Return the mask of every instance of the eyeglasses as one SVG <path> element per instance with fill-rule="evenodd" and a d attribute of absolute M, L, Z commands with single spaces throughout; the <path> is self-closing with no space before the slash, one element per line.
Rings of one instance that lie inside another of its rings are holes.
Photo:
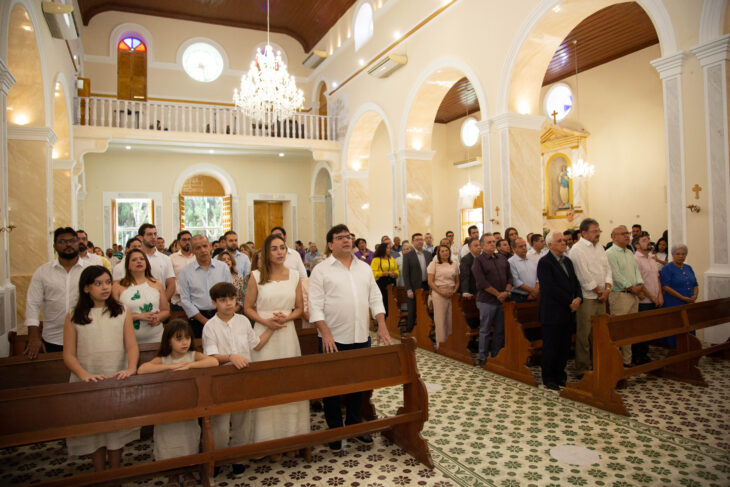
<path fill-rule="evenodd" d="M 102 281 L 97 280 L 92 283 L 95 287 L 99 287 L 111 285 L 112 283 L 113 282 L 109 279 Z"/>
<path fill-rule="evenodd" d="M 352 239 L 350 235 L 341 235 L 339 236 L 334 236 L 334 240 L 337 241 L 348 240 Z"/>
<path fill-rule="evenodd" d="M 71 239 L 58 239 L 56 243 L 63 246 L 63 245 L 70 244 L 74 243 L 78 241 L 78 238 L 73 238 Z"/>

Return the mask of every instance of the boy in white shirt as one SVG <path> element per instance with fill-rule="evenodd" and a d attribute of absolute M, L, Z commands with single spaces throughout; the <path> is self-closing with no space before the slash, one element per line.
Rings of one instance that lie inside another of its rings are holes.
<path fill-rule="evenodd" d="M 260 336 L 256 336 L 250 321 L 242 314 L 235 314 L 237 290 L 232 283 L 222 282 L 212 286 L 209 293 L 217 312 L 204 326 L 202 336 L 204 353 L 217 359 L 220 365 L 232 364 L 239 369 L 246 367 L 251 360 L 251 350 L 259 350 L 267 343 L 273 332 L 269 328 Z M 250 411 L 242 411 L 213 416 L 211 420 L 215 450 L 230 446 L 238 446 L 250 443 L 253 437 L 253 416 Z M 233 474 L 241 474 L 245 467 L 240 464 L 233 464 Z"/>

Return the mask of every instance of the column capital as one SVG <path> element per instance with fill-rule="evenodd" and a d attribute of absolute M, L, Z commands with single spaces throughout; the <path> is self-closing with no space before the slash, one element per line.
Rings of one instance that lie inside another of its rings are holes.
<path fill-rule="evenodd" d="M 658 72 L 662 80 L 674 77 L 680 76 L 682 73 L 684 62 L 689 56 L 688 52 L 683 51 L 667 56 L 663 57 L 650 61 L 650 62 Z"/>
<path fill-rule="evenodd" d="M 7 66 L 1 58 L 0 61 L 0 92 L 7 96 L 9 90 L 16 81 L 15 77 L 14 77 Z"/>
<path fill-rule="evenodd" d="M 533 130 L 540 130 L 547 119 L 545 116 L 536 115 L 522 114 L 511 112 L 506 112 L 490 118 L 488 122 L 490 122 L 499 130 L 510 128 L 517 128 Z M 483 129 L 480 125 L 480 131 Z"/>
<path fill-rule="evenodd" d="M 730 60 L 730 34 L 728 34 L 712 41 L 699 45 L 691 49 L 691 51 L 698 59 L 703 67 L 721 62 Z"/>
<path fill-rule="evenodd" d="M 8 139 L 13 140 L 44 141 L 51 146 L 56 142 L 58 138 L 52 128 L 41 126 L 22 126 L 10 125 L 8 128 Z"/>
<path fill-rule="evenodd" d="M 484 120 L 476 122 L 476 125 L 479 130 L 480 136 L 489 135 L 491 129 L 492 121 L 493 120 Z"/>
<path fill-rule="evenodd" d="M 392 157 L 403 160 L 414 160 L 431 161 L 435 155 L 437 151 L 429 150 L 402 149 L 394 153 L 388 155 L 389 159 Z"/>

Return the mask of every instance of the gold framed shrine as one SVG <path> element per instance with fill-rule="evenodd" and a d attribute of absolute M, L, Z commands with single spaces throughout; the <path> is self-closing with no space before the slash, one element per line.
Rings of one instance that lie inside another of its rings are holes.
<path fill-rule="evenodd" d="M 581 157 L 585 157 L 587 132 L 580 132 L 565 128 L 551 123 L 543 131 L 541 138 L 541 152 L 543 163 L 543 185 L 544 205 L 543 214 L 545 221 L 567 219 L 569 224 L 573 224 L 578 214 L 583 213 L 583 205 L 587 198 L 585 194 L 586 189 L 584 184 L 579 184 L 567 175 L 567 169 Z M 552 228 L 553 224 L 546 224 L 545 228 Z"/>

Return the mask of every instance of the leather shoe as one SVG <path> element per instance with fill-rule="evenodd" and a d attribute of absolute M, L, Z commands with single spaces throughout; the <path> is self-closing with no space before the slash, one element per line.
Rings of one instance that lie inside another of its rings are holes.
<path fill-rule="evenodd" d="M 232 463 L 232 473 L 235 475 L 239 475 L 243 473 L 246 469 L 247 467 L 246 465 L 234 463 L 233 465 Z"/>
<path fill-rule="evenodd" d="M 366 433 L 366 434 L 359 436 L 358 436 L 353 439 L 365 445 L 372 445 L 374 441 L 370 435 Z"/>
<path fill-rule="evenodd" d="M 560 389 L 559 385 L 553 382 L 549 382 L 544 384 L 544 387 L 547 389 L 555 391 L 560 391 Z"/>
<path fill-rule="evenodd" d="M 330 442 L 329 445 L 330 450 L 334 452 L 337 452 L 342 450 L 342 442 L 343 441 L 339 440 L 338 441 Z"/>

